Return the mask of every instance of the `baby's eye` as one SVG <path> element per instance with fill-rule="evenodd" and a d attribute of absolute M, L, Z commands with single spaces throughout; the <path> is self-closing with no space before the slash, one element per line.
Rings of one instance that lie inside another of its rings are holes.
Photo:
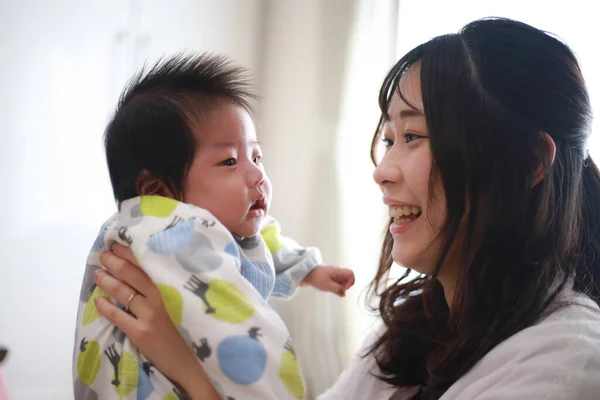
<path fill-rule="evenodd" d="M 256 165 L 257 163 L 257 165 L 262 163 L 262 156 L 256 156 L 253 160 Z"/>
<path fill-rule="evenodd" d="M 221 162 L 220 164 L 226 166 L 235 166 L 236 164 L 236 160 L 234 158 L 230 158 Z"/>

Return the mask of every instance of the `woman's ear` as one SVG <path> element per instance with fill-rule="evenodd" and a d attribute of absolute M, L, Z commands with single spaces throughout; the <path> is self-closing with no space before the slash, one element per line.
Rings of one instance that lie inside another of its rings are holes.
<path fill-rule="evenodd" d="M 549 165 L 551 165 L 554 163 L 556 154 L 556 145 L 554 141 L 550 135 L 546 132 L 542 132 L 542 136 L 544 141 L 543 149 L 549 157 L 550 162 Z M 544 178 L 545 174 L 545 169 L 543 163 L 540 163 L 536 169 L 534 174 L 533 181 L 533 188 Z"/>
<path fill-rule="evenodd" d="M 176 199 L 175 195 L 169 187 L 163 182 L 159 179 L 151 175 L 147 170 L 143 170 L 140 174 L 137 181 L 137 185 L 136 189 L 139 196 L 160 196 L 169 198 Z"/>

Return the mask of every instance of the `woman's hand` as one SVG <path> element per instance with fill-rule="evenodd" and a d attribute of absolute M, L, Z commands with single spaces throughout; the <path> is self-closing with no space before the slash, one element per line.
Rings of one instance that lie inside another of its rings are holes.
<path fill-rule="evenodd" d="M 98 312 L 123 331 L 160 372 L 179 385 L 194 399 L 217 400 L 221 399 L 213 387 L 200 363 L 172 322 L 163 303 L 162 297 L 156 285 L 138 266 L 134 256 L 129 248 L 115 244 L 110 252 L 106 252 L 101 255 L 101 264 L 119 278 L 117 279 L 101 269 L 96 271 L 95 281 L 97 285 L 120 303 L 126 306 L 136 317 L 117 307 L 104 297 L 100 296 L 95 299 Z"/>

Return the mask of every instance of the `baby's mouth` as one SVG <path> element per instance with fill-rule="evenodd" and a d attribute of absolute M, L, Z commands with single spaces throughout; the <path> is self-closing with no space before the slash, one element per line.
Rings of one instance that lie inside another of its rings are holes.
<path fill-rule="evenodd" d="M 261 211 L 266 212 L 266 201 L 264 197 L 261 197 L 252 204 L 250 208 L 250 211 L 258 211 L 263 210 Z"/>

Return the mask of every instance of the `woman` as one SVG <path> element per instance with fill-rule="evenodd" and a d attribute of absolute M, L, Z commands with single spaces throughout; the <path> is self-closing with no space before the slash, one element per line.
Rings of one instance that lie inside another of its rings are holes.
<path fill-rule="evenodd" d="M 488 19 L 469 24 L 458 34 L 440 36 L 410 51 L 390 71 L 379 94 L 382 116 L 371 150 L 376 166 L 374 178 L 392 215 L 373 286 L 375 294 L 382 290 L 379 310 L 384 324 L 333 386 L 318 399 L 522 399 L 596 399 L 600 391 L 600 197 L 600 172 L 587 153 L 586 144 L 591 130 L 591 111 L 587 92 L 576 58 L 568 47 L 554 37 L 522 23 L 501 19 Z M 135 290 L 141 294 L 131 306 L 138 320 L 100 299 L 99 312 L 125 331 L 162 372 L 181 385 L 194 398 L 217 398 L 200 366 L 168 319 L 155 285 L 130 263 L 136 261 L 120 247 L 105 255 L 102 263 L 123 281 L 100 272 L 96 282 L 123 304 Z M 392 260 L 422 274 L 407 282 L 408 274 L 390 286 L 384 287 Z M 380 141 L 386 146 L 382 159 L 375 160 Z"/>

